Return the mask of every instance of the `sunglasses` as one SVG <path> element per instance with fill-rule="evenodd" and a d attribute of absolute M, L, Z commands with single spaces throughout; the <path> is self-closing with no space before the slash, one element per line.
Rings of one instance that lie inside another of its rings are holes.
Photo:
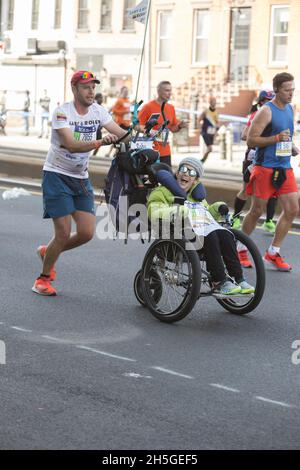
<path fill-rule="evenodd" d="M 84 72 L 81 76 L 82 79 L 96 78 L 94 74 L 90 72 L 86 71 L 87 72 Z"/>
<path fill-rule="evenodd" d="M 191 177 L 195 177 L 199 175 L 198 174 L 196 170 L 194 169 L 189 169 L 187 166 L 183 165 L 181 166 L 180 166 L 178 171 L 183 174 L 187 174 Z"/>

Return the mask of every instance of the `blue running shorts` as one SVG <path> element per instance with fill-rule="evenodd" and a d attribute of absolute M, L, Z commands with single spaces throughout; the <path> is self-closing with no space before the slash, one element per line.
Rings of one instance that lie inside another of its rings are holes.
<path fill-rule="evenodd" d="M 43 171 L 43 178 L 42 186 L 43 192 L 43 218 L 56 218 L 66 216 L 78 211 L 88 212 L 95 215 L 94 202 L 94 197 L 93 188 L 89 178 L 83 179 L 67 176 L 59 173 L 48 171 Z"/>

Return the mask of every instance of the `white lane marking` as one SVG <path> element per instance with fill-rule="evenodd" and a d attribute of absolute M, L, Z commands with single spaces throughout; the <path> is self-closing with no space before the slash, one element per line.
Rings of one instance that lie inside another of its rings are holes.
<path fill-rule="evenodd" d="M 27 329 L 16 326 L 11 326 L 11 328 L 17 330 L 17 331 L 28 332 L 32 332 L 32 330 Z"/>
<path fill-rule="evenodd" d="M 255 396 L 256 399 L 262 401 L 277 405 L 285 407 L 292 408 L 295 406 L 287 403 L 274 400 L 269 399 L 261 396 Z"/>
<path fill-rule="evenodd" d="M 121 374 L 126 377 L 139 378 L 146 378 L 151 379 L 152 377 L 153 376 L 144 375 L 132 372 L 128 373 Z"/>
<path fill-rule="evenodd" d="M 180 373 L 177 372 L 172 370 L 161 367 L 155 366 L 151 366 L 151 368 L 159 371 L 167 373 L 173 375 L 189 379 L 194 379 L 194 377 Z"/>
<path fill-rule="evenodd" d="M 88 347 L 79 345 L 80 346 L 76 346 L 77 348 L 82 349 L 106 356 L 111 357 L 117 359 L 133 362 L 137 362 L 135 359 L 129 358 L 122 356 L 116 355 L 103 351 L 97 350 L 93 348 Z"/>
<path fill-rule="evenodd" d="M 61 341 L 61 339 L 47 335 L 40 335 L 44 338 L 49 339 L 55 341 Z"/>
<path fill-rule="evenodd" d="M 222 389 L 233 392 L 238 393 L 239 393 L 241 392 L 237 389 L 231 387 L 225 386 L 221 384 L 215 383 L 210 383 L 209 385 L 214 387 Z"/>

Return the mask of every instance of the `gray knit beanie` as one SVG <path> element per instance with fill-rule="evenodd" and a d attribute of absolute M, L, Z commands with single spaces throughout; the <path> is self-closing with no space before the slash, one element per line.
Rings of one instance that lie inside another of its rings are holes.
<path fill-rule="evenodd" d="M 189 165 L 193 167 L 197 172 L 200 179 L 204 174 L 204 169 L 202 164 L 200 160 L 196 158 L 192 157 L 187 157 L 180 161 L 179 167 L 183 165 Z"/>

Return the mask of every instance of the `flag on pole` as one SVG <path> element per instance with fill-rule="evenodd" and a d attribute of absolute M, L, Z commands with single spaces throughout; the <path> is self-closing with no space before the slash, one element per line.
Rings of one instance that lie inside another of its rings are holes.
<path fill-rule="evenodd" d="M 131 18 L 135 21 L 141 22 L 141 23 L 145 24 L 147 16 L 147 13 L 149 0 L 142 0 L 139 4 L 132 8 L 127 10 L 127 16 Z"/>

